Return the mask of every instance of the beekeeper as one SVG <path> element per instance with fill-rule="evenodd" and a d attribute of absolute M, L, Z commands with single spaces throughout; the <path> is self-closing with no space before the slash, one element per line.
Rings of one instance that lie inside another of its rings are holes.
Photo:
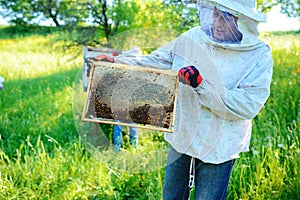
<path fill-rule="evenodd" d="M 100 55 L 98 59 L 106 59 L 112 62 L 163 68 L 178 71 L 180 79 L 176 112 L 175 129 L 173 134 L 165 133 L 165 138 L 172 147 L 169 153 L 163 190 L 163 199 L 188 199 L 191 187 L 195 186 L 195 199 L 221 200 L 226 198 L 226 194 L 232 168 L 240 153 L 248 151 L 251 135 L 251 120 L 257 115 L 269 96 L 273 62 L 269 46 L 258 39 L 258 23 L 266 20 L 265 15 L 256 10 L 256 0 L 209 0 L 207 1 L 198 1 L 197 5 L 199 9 L 200 21 L 201 26 L 193 28 L 180 36 L 173 41 L 148 55 L 143 55 L 136 49 L 113 58 Z"/>

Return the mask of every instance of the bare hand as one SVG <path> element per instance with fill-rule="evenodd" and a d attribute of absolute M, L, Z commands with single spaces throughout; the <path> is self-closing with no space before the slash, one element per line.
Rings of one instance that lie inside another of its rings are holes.
<path fill-rule="evenodd" d="M 114 59 L 111 57 L 104 54 L 98 56 L 97 57 L 96 55 L 95 60 L 101 61 L 114 63 Z"/>

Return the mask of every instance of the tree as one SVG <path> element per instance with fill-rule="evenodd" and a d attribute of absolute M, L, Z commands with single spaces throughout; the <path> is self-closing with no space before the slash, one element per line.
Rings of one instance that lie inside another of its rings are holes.
<path fill-rule="evenodd" d="M 280 6 L 281 10 L 281 13 L 285 14 L 290 17 L 295 17 L 299 18 L 300 16 L 300 0 L 259 0 L 258 3 L 260 10 L 265 13 L 269 11 L 275 6 Z"/>
<path fill-rule="evenodd" d="M 57 26 L 61 26 L 61 24 L 69 25 L 71 24 L 72 25 L 77 24 L 84 21 L 88 16 L 88 10 L 84 9 L 84 0 L 79 1 L 73 0 L 35 0 L 34 8 L 34 12 L 36 13 L 40 13 L 42 15 L 47 19 L 51 19 L 54 23 Z"/>
<path fill-rule="evenodd" d="M 108 2 L 105 0 L 91 0 L 86 3 L 87 7 L 87 8 L 90 12 L 91 16 L 92 16 L 93 20 L 92 22 L 97 24 L 103 27 L 104 32 L 107 39 L 108 40 L 110 35 L 112 34 L 112 22 L 110 18 L 112 15 L 112 13 L 109 13 L 108 10 Z M 115 26 L 115 30 L 117 29 L 119 24 L 118 19 L 117 22 Z M 118 0 L 118 3 L 122 2 L 120 1 L 122 0 Z"/>
<path fill-rule="evenodd" d="M 8 19 L 10 23 L 21 25 L 27 24 L 38 23 L 33 20 L 42 19 L 51 19 L 56 26 L 61 26 L 62 22 L 64 24 L 72 23 L 76 22 L 77 23 L 85 19 L 88 15 L 88 11 L 82 8 L 83 3 L 79 3 L 75 0 L 17 0 L 13 1 L 9 0 L 0 0 L 0 6 L 5 10 L 1 14 L 3 17 Z M 85 2 L 83 0 L 79 2 Z"/>
<path fill-rule="evenodd" d="M 132 0 L 138 8 L 138 9 L 134 16 L 135 22 L 136 23 L 132 23 L 132 27 L 138 28 L 145 27 L 160 27 L 170 29 L 175 29 L 181 31 L 186 30 L 194 26 L 199 22 L 196 8 L 195 3 L 185 1 L 155 0 L 147 0 L 143 1 L 137 0 Z"/>
<path fill-rule="evenodd" d="M 33 5 L 33 12 L 35 13 L 39 13 L 43 15 L 44 15 L 45 18 L 49 18 L 52 19 L 52 20 L 56 26 L 60 26 L 60 24 L 59 20 L 60 16 L 59 15 L 61 10 L 66 6 L 66 2 L 65 1 L 51 0 L 36 0 Z"/>
<path fill-rule="evenodd" d="M 22 25 L 27 24 L 35 18 L 36 18 L 36 13 L 33 12 L 33 3 L 30 1 L 24 0 L 12 1 L 4 0 L 0 0 L 0 7 L 4 9 L 3 10 L 1 13 L 1 15 L 5 18 L 9 18 L 9 21 L 12 23 L 18 24 Z"/>
<path fill-rule="evenodd" d="M 92 22 L 95 24 L 99 25 L 103 30 L 105 34 L 106 39 L 109 40 L 109 38 L 117 33 L 120 25 L 123 27 L 127 27 L 129 28 L 132 24 L 134 20 L 135 13 L 137 12 L 138 8 L 134 1 L 116 0 L 106 1 L 108 0 L 90 0 L 86 3 L 87 7 L 87 8 L 90 12 L 90 17 L 92 18 Z"/>
<path fill-rule="evenodd" d="M 177 27 L 179 30 L 181 29 L 185 30 L 195 26 L 195 25 L 199 24 L 198 14 L 197 13 L 196 0 L 164 0 L 164 7 L 167 9 L 169 9 L 169 13 L 175 15 L 174 18 L 176 21 L 179 20 L 178 23 Z M 175 22 L 174 20 L 173 24 Z"/>

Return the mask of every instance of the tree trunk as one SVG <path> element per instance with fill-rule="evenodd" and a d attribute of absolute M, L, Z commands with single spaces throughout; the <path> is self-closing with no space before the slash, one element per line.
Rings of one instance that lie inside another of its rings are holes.
<path fill-rule="evenodd" d="M 109 37 L 111 33 L 111 28 L 108 23 L 107 12 L 106 14 L 107 9 L 107 5 L 106 1 L 103 1 L 102 4 L 102 15 L 104 18 L 103 25 L 105 33 L 105 36 L 108 42 L 109 38 Z"/>
<path fill-rule="evenodd" d="M 52 8 L 48 9 L 48 12 L 50 17 L 57 27 L 61 26 L 60 25 L 57 19 L 57 14 L 54 14 L 50 11 L 53 11 L 50 9 Z"/>
<path fill-rule="evenodd" d="M 60 25 L 56 17 L 57 16 L 52 16 L 54 17 L 50 16 L 53 21 L 57 27 L 60 27 Z"/>

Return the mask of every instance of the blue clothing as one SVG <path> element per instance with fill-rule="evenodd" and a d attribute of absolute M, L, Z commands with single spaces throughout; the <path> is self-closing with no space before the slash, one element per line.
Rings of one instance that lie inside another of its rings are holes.
<path fill-rule="evenodd" d="M 122 147 L 122 126 L 116 125 L 114 125 L 113 130 L 113 141 L 114 147 L 117 152 L 119 152 Z M 137 128 L 130 127 L 129 130 L 129 139 L 130 145 L 137 149 L 138 145 L 138 135 Z"/>
<path fill-rule="evenodd" d="M 205 163 L 199 160 L 200 159 L 195 159 L 195 172 L 194 176 L 195 184 L 195 191 L 194 195 L 195 199 L 208 200 L 222 200 L 226 199 L 226 194 L 230 177 L 232 167 L 233 167 L 235 160 L 231 160 L 224 163 L 219 164 L 215 164 Z M 185 154 L 178 153 L 172 148 L 168 156 L 166 171 L 166 175 L 164 183 L 163 192 L 163 200 L 185 200 L 189 199 L 190 191 L 189 185 L 190 177 L 189 175 L 190 171 L 190 164 L 192 157 Z"/>

